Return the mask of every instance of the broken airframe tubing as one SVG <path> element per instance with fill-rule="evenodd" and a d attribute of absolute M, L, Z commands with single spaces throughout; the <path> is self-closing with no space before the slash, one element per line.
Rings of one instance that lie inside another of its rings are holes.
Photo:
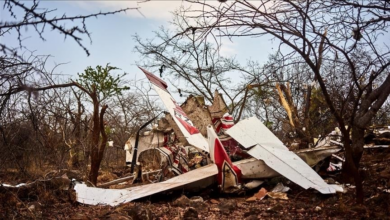
<path fill-rule="evenodd" d="M 138 129 L 136 139 L 133 153 L 133 157 L 132 160 L 130 173 L 133 173 L 134 171 L 134 167 L 137 156 L 138 146 L 139 139 L 140 133 L 141 130 L 143 129 L 152 122 L 159 116 L 163 113 L 167 113 L 164 111 L 162 111 L 156 116 L 144 124 Z"/>

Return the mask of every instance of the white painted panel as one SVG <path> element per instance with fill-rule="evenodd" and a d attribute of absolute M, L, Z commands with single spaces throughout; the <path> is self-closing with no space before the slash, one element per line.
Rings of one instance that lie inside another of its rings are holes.
<path fill-rule="evenodd" d="M 295 183 L 306 189 L 313 188 L 324 194 L 335 193 L 335 189 L 324 182 L 322 178 L 307 164 L 293 152 L 271 147 L 264 147 L 257 145 L 247 152 L 251 155 L 256 158 L 264 161 L 268 166 Z"/>
<path fill-rule="evenodd" d="M 136 162 L 138 162 L 139 155 L 143 152 L 149 149 L 157 148 L 162 147 L 164 141 L 164 137 L 163 133 L 160 132 L 156 132 L 149 135 L 141 135 L 139 138 L 138 148 L 137 153 Z M 130 137 L 128 141 L 127 141 L 125 145 L 126 155 L 126 162 L 129 162 L 128 163 L 132 162 L 133 154 L 135 147 L 136 137 Z"/>
<path fill-rule="evenodd" d="M 206 152 L 209 152 L 208 142 L 207 141 L 203 136 L 201 133 L 193 134 L 191 135 L 187 130 L 180 122 L 175 115 L 174 109 L 176 108 L 173 97 L 167 92 L 159 87 L 155 85 L 152 83 L 153 87 L 160 97 L 166 107 L 174 120 L 185 137 L 189 143 L 190 144 L 199 149 Z M 188 122 L 192 124 L 191 120 Z"/>
<path fill-rule="evenodd" d="M 232 163 L 236 166 L 241 170 L 243 180 L 244 179 L 258 179 L 269 178 L 273 177 L 280 176 L 280 174 L 265 164 L 264 161 L 253 158 L 249 158 L 251 159 L 246 159 L 234 162 Z"/>
<path fill-rule="evenodd" d="M 254 145 L 259 144 L 262 146 L 268 146 L 288 150 L 288 149 L 262 122 L 255 117 L 250 117 L 252 118 L 245 119 L 239 122 L 227 131 L 228 134 L 236 140 L 242 145 L 246 148 L 249 148 Z"/>
<path fill-rule="evenodd" d="M 324 194 L 335 193 L 335 189 L 324 182 L 322 178 L 307 164 L 298 156 L 289 150 L 283 144 L 261 121 L 254 117 L 252 117 L 241 121 L 227 131 L 228 134 L 246 148 L 251 148 L 247 153 L 255 158 L 264 161 L 266 165 L 295 183 L 306 189 L 309 188 L 313 188 Z"/>
<path fill-rule="evenodd" d="M 217 166 L 215 164 L 211 164 L 204 167 L 199 168 L 186 173 L 163 182 L 156 183 L 144 185 L 133 187 L 126 189 L 104 189 L 92 187 L 89 187 L 84 184 L 76 184 L 74 188 L 76 192 L 76 198 L 78 202 L 85 204 L 94 205 L 98 205 L 98 204 L 114 206 L 148 196 L 161 192 L 188 185 L 197 181 L 206 180 L 210 177 L 215 176 L 218 172 Z M 198 183 L 202 186 L 202 181 Z"/>

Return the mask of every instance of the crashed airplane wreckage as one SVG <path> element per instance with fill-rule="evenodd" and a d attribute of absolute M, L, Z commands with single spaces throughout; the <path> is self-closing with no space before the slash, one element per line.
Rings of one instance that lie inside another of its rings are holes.
<path fill-rule="evenodd" d="M 327 184 L 311 167 L 315 165 L 322 160 L 341 150 L 339 146 L 308 149 L 295 153 L 290 151 L 261 121 L 254 117 L 246 119 L 234 124 L 232 116 L 228 114 L 227 107 L 220 94 L 216 92 L 212 106 L 204 106 L 204 100 L 192 96 L 180 107 L 168 91 L 166 83 L 162 80 L 144 69 L 140 68 L 144 73 L 163 102 L 168 111 L 153 129 L 142 136 L 131 137 L 124 147 L 127 151 L 126 162 L 133 165 L 138 164 L 132 178 L 133 183 L 137 180 L 150 183 L 122 189 L 109 189 L 90 187 L 83 183 L 76 183 L 74 187 L 78 202 L 93 205 L 101 204 L 114 206 L 165 191 L 181 188 L 204 188 L 217 182 L 222 192 L 228 193 L 235 192 L 244 188 L 251 188 L 259 186 L 262 182 L 258 180 L 282 175 L 305 189 L 312 188 L 323 194 L 331 194 L 342 190 L 341 186 Z M 152 180 L 148 174 L 154 174 Z M 110 184 L 102 184 L 106 187 Z"/>

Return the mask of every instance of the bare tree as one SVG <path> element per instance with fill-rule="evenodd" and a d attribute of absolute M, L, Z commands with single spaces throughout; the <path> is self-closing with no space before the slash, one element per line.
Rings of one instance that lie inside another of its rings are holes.
<path fill-rule="evenodd" d="M 28 50 L 25 46 L 23 40 L 29 33 L 37 34 L 42 41 L 49 40 L 45 38 L 46 31 L 55 30 L 59 35 L 76 42 L 88 56 L 89 52 L 83 40 L 88 39 L 92 42 L 90 33 L 87 28 L 87 19 L 122 13 L 132 9 L 128 8 L 109 12 L 101 12 L 87 15 L 69 16 L 65 14 L 61 15 L 56 14 L 55 9 L 42 8 L 39 1 L 5 0 L 1 13 L 8 15 L 9 20 L 0 20 L 0 37 L 10 34 L 16 36 L 20 46 L 16 48 L 0 43 L 0 119 L 1 148 L 20 149 L 20 156 L 25 148 L 24 141 L 31 141 L 30 145 L 45 148 L 52 144 L 58 144 L 58 140 L 63 141 L 63 132 L 59 132 L 62 125 L 64 131 L 68 132 L 66 126 L 70 125 L 67 113 L 66 101 L 60 96 L 61 92 L 53 92 L 53 90 L 77 85 L 75 82 L 56 84 L 53 75 L 53 71 L 46 70 L 46 62 L 49 56 L 39 56 Z M 16 140 L 17 134 L 26 134 L 25 139 Z M 14 155 L 14 161 L 20 162 L 19 155 Z M 62 142 L 63 149 L 70 149 Z M 31 134 L 36 134 L 36 138 L 32 138 Z M 75 122 L 79 121 L 76 116 Z M 31 125 L 26 124 L 31 121 Z"/>
<path fill-rule="evenodd" d="M 155 39 L 151 40 L 144 40 L 137 36 L 133 37 L 138 44 L 134 49 L 143 56 L 143 62 L 139 65 L 158 70 L 160 76 L 169 80 L 176 88 L 176 90 L 181 96 L 190 94 L 203 96 L 207 102 L 213 102 L 214 91 L 217 90 L 223 94 L 226 102 L 229 106 L 229 110 L 233 115 L 237 116 L 245 106 L 243 99 L 243 94 L 249 85 L 256 81 L 262 85 L 268 84 L 267 77 L 258 73 L 258 66 L 254 63 L 244 67 L 237 62 L 234 58 L 225 57 L 220 54 L 217 45 L 210 42 L 206 38 L 201 41 L 197 41 L 197 34 L 191 31 L 185 32 L 179 37 L 175 38 L 171 29 L 162 28 L 155 33 Z M 182 32 L 188 29 L 189 23 L 188 19 L 184 17 L 182 12 L 177 11 L 172 22 L 174 31 Z M 252 92 L 247 95 L 252 96 Z"/>
<path fill-rule="evenodd" d="M 328 106 L 338 123 L 344 138 L 344 145 L 346 153 L 346 160 L 344 174 L 352 174 L 356 185 L 358 202 L 363 202 L 363 191 L 358 166 L 363 150 L 363 143 L 364 131 L 390 94 L 390 75 L 389 71 L 390 59 L 390 51 L 387 45 L 380 38 L 388 29 L 390 18 L 388 14 L 390 10 L 388 6 L 389 1 L 369 0 L 359 2 L 346 0 L 338 1 L 276 1 L 272 0 L 252 2 L 244 0 L 225 2 L 217 6 L 201 1 L 188 1 L 201 5 L 203 10 L 185 14 L 187 18 L 192 18 L 196 20 L 196 26 L 189 27 L 175 36 L 180 36 L 193 30 L 199 34 L 197 40 L 201 41 L 209 36 L 226 37 L 263 36 L 267 35 L 272 36 L 280 43 L 279 52 L 290 65 L 301 63 L 309 66 L 314 80 L 318 82 Z M 332 86 L 326 79 L 337 76 L 347 83 L 343 85 L 338 99 L 334 99 L 330 94 Z M 335 67 L 334 71 L 330 71 L 330 67 Z M 348 136 L 352 131 L 352 137 Z"/>
<path fill-rule="evenodd" d="M 37 56 L 30 52 L 23 46 L 23 39 L 26 33 L 25 32 L 28 28 L 32 29 L 43 40 L 45 40 L 45 30 L 54 30 L 66 38 L 74 40 L 85 52 L 88 56 L 90 54 L 82 40 L 88 38 L 92 43 L 90 32 L 88 31 L 86 21 L 91 18 L 122 13 L 134 8 L 127 8 L 110 12 L 101 12 L 93 14 L 74 16 L 68 16 L 65 14 L 59 16 L 55 14 L 55 10 L 40 7 L 40 1 L 25 2 L 16 0 L 5 0 L 3 6 L 2 13 L 10 15 L 10 20 L 0 21 L 0 37 L 10 34 L 15 34 L 19 42 L 19 48 L 12 48 L 8 45 L 0 43 L 0 97 L 1 101 L 0 105 L 0 115 L 4 106 L 11 97 L 11 95 L 22 91 L 34 92 L 38 91 L 35 87 L 44 87 L 39 90 L 50 89 L 53 87 L 47 86 L 54 84 L 50 80 L 42 81 L 38 85 L 34 80 L 37 78 L 45 78 L 49 77 L 44 70 L 45 57 Z M 72 26 L 65 26 L 68 23 L 71 22 Z M 64 86 L 71 86 L 66 84 Z"/>
<path fill-rule="evenodd" d="M 157 104 L 157 97 L 150 94 L 151 90 L 150 85 L 145 83 L 148 87 L 143 87 L 141 81 L 132 81 L 125 83 L 131 86 L 132 90 L 124 92 L 122 94 L 112 98 L 108 104 L 110 107 L 107 111 L 106 119 L 110 132 L 108 136 L 109 140 L 113 141 L 113 147 L 107 148 L 107 152 L 105 153 L 104 164 L 111 165 L 125 164 L 125 152 L 123 151 L 123 147 L 130 137 L 136 134 L 138 130 L 143 124 L 156 116 L 162 110 Z"/>

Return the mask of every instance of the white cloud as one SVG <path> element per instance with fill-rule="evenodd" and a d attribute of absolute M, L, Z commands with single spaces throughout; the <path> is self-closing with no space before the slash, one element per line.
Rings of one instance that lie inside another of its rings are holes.
<path fill-rule="evenodd" d="M 149 0 L 151 1 L 137 0 L 119 1 L 111 0 L 107 0 L 103 1 L 68 1 L 72 4 L 87 10 L 94 11 L 104 11 L 117 10 L 123 8 L 139 8 L 140 13 L 136 11 L 129 11 L 125 14 L 122 14 L 122 16 L 134 17 L 141 18 L 146 17 L 147 19 L 151 19 L 163 21 L 171 21 L 173 17 L 172 12 L 182 6 L 186 8 L 191 7 L 191 9 L 200 11 L 203 9 L 201 4 L 195 4 L 180 0 Z M 220 56 L 227 57 L 236 56 L 239 50 L 239 43 L 235 38 L 231 41 L 228 37 L 223 37 L 217 39 L 220 46 Z M 217 1 L 211 1 L 206 3 L 219 7 L 228 7 L 224 4 L 221 4 Z M 255 5 L 259 5 L 259 2 L 255 1 L 248 1 Z M 168 29 L 174 27 L 169 24 L 167 24 Z M 227 4 L 229 5 L 233 3 L 228 1 Z M 215 46 L 216 42 L 212 42 L 211 41 Z M 212 20 L 214 18 L 209 18 Z M 192 25 L 191 23 L 188 25 Z"/>
<path fill-rule="evenodd" d="M 148 19 L 162 19 L 167 21 L 171 20 L 172 16 L 171 12 L 183 5 L 189 7 L 190 3 L 178 0 L 166 1 L 154 1 L 142 2 L 142 0 L 136 1 L 123 1 L 107 0 L 105 1 L 69 1 L 69 3 L 81 8 L 88 10 L 94 11 L 99 10 L 105 11 L 122 9 L 123 8 L 139 8 L 139 12 L 135 11 L 129 11 L 123 15 L 132 17 L 136 17 L 140 18 L 145 17 Z"/>
<path fill-rule="evenodd" d="M 168 21 L 172 19 L 172 12 L 182 6 L 186 8 L 190 7 L 195 10 L 200 10 L 204 9 L 201 4 L 191 3 L 184 0 L 131 0 L 125 1 L 107 0 L 102 1 L 69 1 L 69 4 L 71 4 L 81 8 L 93 11 L 100 10 L 104 11 L 111 10 L 116 10 L 124 8 L 139 8 L 140 13 L 135 11 L 131 11 L 125 14 L 127 16 L 140 18 L 144 16 L 149 19 L 162 19 Z M 215 6 L 222 6 L 225 4 L 231 4 L 229 3 L 222 3 L 222 4 L 217 1 L 211 1 L 206 3 Z"/>

